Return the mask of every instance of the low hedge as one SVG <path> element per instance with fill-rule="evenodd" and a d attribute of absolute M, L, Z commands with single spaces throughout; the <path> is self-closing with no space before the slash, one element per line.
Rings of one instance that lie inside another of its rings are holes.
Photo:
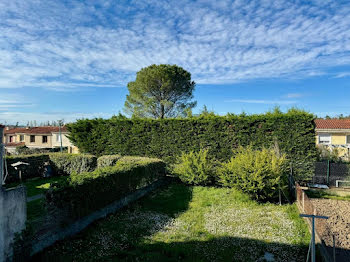
<path fill-rule="evenodd" d="M 26 180 L 32 178 L 39 177 L 43 177 L 45 172 L 46 166 L 50 165 L 52 168 L 52 175 L 68 175 L 74 172 L 79 173 L 92 171 L 96 169 L 97 163 L 97 159 L 95 156 L 84 154 L 53 153 L 49 154 L 40 154 L 24 155 L 6 156 L 8 175 L 6 179 L 6 183 L 11 183 L 19 181 L 19 171 L 10 165 L 18 162 L 22 162 L 30 164 L 22 167 L 22 180 Z"/>
<path fill-rule="evenodd" d="M 114 166 L 117 162 L 122 156 L 120 155 L 106 155 L 99 157 L 97 160 L 97 168 L 101 168 L 109 166 Z"/>
<path fill-rule="evenodd" d="M 53 168 L 54 174 L 59 175 L 68 175 L 72 173 L 78 173 L 89 172 L 95 170 L 97 166 L 97 159 L 95 156 L 86 154 L 77 154 L 59 153 L 54 154 L 49 155 L 52 168 Z"/>
<path fill-rule="evenodd" d="M 36 177 L 40 177 L 44 174 L 45 170 L 45 164 L 48 164 L 50 162 L 50 158 L 48 154 L 33 154 L 31 155 L 22 155 L 10 156 L 6 156 L 6 161 L 7 165 L 6 166 L 8 171 L 8 175 L 6 179 L 6 183 L 11 183 L 19 181 L 19 171 L 14 168 L 11 165 L 17 162 L 22 162 L 30 164 L 22 167 L 21 166 L 22 172 L 22 180 L 24 180 Z"/>
<path fill-rule="evenodd" d="M 165 175 L 165 164 L 162 160 L 147 158 L 136 158 L 124 157 L 119 160 L 115 166 L 100 168 L 92 172 L 87 172 L 79 174 L 72 173 L 69 180 L 63 183 L 52 184 L 46 195 L 46 199 L 49 207 L 56 208 L 67 211 L 74 218 L 82 217 L 109 204 L 134 191 L 150 184 Z"/>

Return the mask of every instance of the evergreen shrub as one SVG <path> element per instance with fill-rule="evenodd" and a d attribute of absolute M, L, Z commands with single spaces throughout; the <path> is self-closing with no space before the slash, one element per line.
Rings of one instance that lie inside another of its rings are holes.
<path fill-rule="evenodd" d="M 100 168 L 110 166 L 114 166 L 117 162 L 122 156 L 120 155 L 106 155 L 99 157 L 97 160 L 97 168 Z"/>
<path fill-rule="evenodd" d="M 179 158 L 178 163 L 174 167 L 173 172 L 179 177 L 182 182 L 194 185 L 206 185 L 214 183 L 214 166 L 211 160 L 208 155 L 208 150 L 202 150 L 198 152 L 181 153 L 183 154 Z"/>
<path fill-rule="evenodd" d="M 113 202 L 135 191 L 152 183 L 165 175 L 165 163 L 159 159 L 143 158 L 135 158 L 130 157 L 126 158 L 122 158 L 113 166 L 96 169 L 95 171 L 78 174 L 73 173 L 67 181 L 59 183 L 53 183 L 45 196 L 49 207 L 64 210 L 74 218 L 78 218 L 89 214 L 94 211 L 104 207 Z"/>
<path fill-rule="evenodd" d="M 197 117 L 178 119 L 127 119 L 115 116 L 108 120 L 103 119 L 81 120 L 68 125 L 71 141 L 78 147 L 81 152 L 89 153 L 97 156 L 114 154 L 146 156 L 159 158 L 170 164 L 174 164 L 181 153 L 197 152 L 204 148 L 208 149 L 208 157 L 223 162 L 229 160 L 232 155 L 232 151 L 236 149 L 241 145 L 246 146 L 251 144 L 255 149 L 270 148 L 276 139 L 278 141 L 281 151 L 286 154 L 289 164 L 293 166 L 293 171 L 296 179 L 301 178 L 305 179 L 312 176 L 316 157 L 314 116 L 306 112 L 293 109 L 284 114 L 278 111 L 255 115 L 235 115 L 229 114 L 225 116 Z"/>
<path fill-rule="evenodd" d="M 285 155 L 280 156 L 272 149 L 263 148 L 262 150 L 256 150 L 251 146 L 246 147 L 239 147 L 235 155 L 227 163 L 223 163 L 221 168 L 218 169 L 218 176 L 222 185 L 238 189 L 247 194 L 252 198 L 256 200 L 275 200 L 278 196 L 280 187 L 284 188 L 285 179 L 283 179 L 286 169 L 286 159 Z"/>

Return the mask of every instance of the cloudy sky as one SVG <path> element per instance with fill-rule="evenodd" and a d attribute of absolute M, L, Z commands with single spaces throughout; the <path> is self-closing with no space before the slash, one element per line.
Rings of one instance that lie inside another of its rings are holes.
<path fill-rule="evenodd" d="M 268 0 L 252 1 L 242 0 L 160 1 L 156 0 L 122 1 L 95 0 L 91 1 L 27 0 L 0 0 L 0 122 L 15 123 L 25 123 L 29 120 L 43 121 L 63 118 L 69 122 L 77 118 L 108 117 L 122 110 L 127 92 L 126 84 L 135 78 L 135 73 L 143 67 L 153 64 L 167 63 L 180 65 L 190 72 L 197 85 L 195 95 L 198 105 L 197 111 L 204 105 L 220 114 L 245 112 L 250 113 L 264 112 L 278 104 L 283 110 L 294 106 L 305 109 L 321 116 L 327 115 L 350 114 L 350 1 L 307 0 Z"/>

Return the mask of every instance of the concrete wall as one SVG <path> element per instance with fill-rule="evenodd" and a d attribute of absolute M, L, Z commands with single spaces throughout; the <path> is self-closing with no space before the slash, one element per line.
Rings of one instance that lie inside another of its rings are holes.
<path fill-rule="evenodd" d="M 73 146 L 69 139 L 68 140 L 67 133 L 62 133 L 62 146 L 64 147 L 68 147 Z M 59 136 L 59 133 L 52 133 L 52 147 L 60 147 L 60 143 L 59 139 L 57 142 L 57 136 Z"/>
<path fill-rule="evenodd" d="M 19 233 L 25 228 L 26 218 L 26 188 L 21 186 L 13 189 L 5 190 L 0 184 L 0 262 L 8 261 L 12 259 L 13 253 L 12 245 L 15 237 L 15 233 Z"/>

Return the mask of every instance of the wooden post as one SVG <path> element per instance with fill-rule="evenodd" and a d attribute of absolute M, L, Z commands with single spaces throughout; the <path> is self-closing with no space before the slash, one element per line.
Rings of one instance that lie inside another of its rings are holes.
<path fill-rule="evenodd" d="M 303 212 L 305 212 L 305 204 L 304 206 L 305 203 L 305 199 L 304 194 L 305 194 L 303 190 L 302 193 L 302 200 Z"/>

